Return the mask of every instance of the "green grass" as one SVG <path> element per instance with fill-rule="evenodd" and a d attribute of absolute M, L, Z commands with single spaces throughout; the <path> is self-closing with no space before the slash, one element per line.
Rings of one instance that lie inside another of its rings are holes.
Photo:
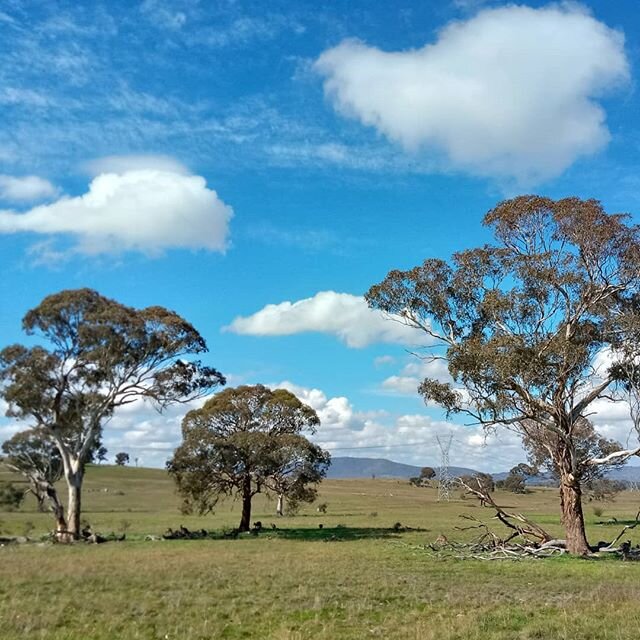
<path fill-rule="evenodd" d="M 328 502 L 328 513 L 321 514 L 311 505 L 292 518 L 275 518 L 275 503 L 258 496 L 253 517 L 268 528 L 258 537 L 247 535 L 239 539 L 143 542 L 144 534 L 161 534 L 169 525 L 220 530 L 238 524 L 240 505 L 229 502 L 207 517 L 181 516 L 172 485 L 163 471 L 95 466 L 89 470 L 85 496 L 85 518 L 100 532 L 127 530 L 128 541 L 95 546 L 81 544 L 72 546 L 8 545 L 0 549 L 0 639 L 192 639 L 243 638 L 314 639 L 409 638 L 421 639 L 602 638 L 636 638 L 639 619 L 640 564 L 563 558 L 504 563 L 433 558 L 420 547 L 441 534 L 460 541 L 473 533 L 456 531 L 462 513 L 490 519 L 491 512 L 470 499 L 437 504 L 434 490 L 416 488 L 394 480 L 325 481 L 318 502 Z M 560 534 L 555 490 L 538 490 L 524 497 L 498 493 L 499 502 L 527 513 Z M 622 524 L 597 525 L 613 517 L 623 520 L 634 516 L 640 496 L 625 492 L 597 518 L 586 504 L 591 540 L 612 539 Z M 0 514 L 0 534 L 45 533 L 51 522 L 30 503 L 18 512 Z M 392 527 L 397 521 L 412 529 L 398 532 Z M 627 536 L 640 543 L 636 529 Z"/>

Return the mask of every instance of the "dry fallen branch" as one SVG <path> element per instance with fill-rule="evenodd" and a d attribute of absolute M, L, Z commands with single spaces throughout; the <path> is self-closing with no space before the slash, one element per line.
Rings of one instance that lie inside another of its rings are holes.
<path fill-rule="evenodd" d="M 458 483 L 469 492 L 477 497 L 480 501 L 482 505 L 494 509 L 496 513 L 494 517 L 515 533 L 508 540 L 521 536 L 525 538 L 528 536 L 545 543 L 550 541 L 554 538 L 541 527 L 521 514 L 508 512 L 502 507 L 496 504 L 489 491 L 484 488 L 478 480 L 478 487 L 473 487 L 459 478 Z"/>
<path fill-rule="evenodd" d="M 600 551 L 615 551 L 618 549 L 614 549 L 614 545 L 621 539 L 626 532 L 634 528 L 640 524 L 640 509 L 636 515 L 633 523 L 624 526 L 620 532 L 609 545 L 600 549 Z"/>

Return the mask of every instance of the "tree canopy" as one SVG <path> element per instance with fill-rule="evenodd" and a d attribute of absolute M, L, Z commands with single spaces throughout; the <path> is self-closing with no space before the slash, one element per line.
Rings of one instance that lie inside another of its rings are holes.
<path fill-rule="evenodd" d="M 16 433 L 2 445 L 3 456 L 2 461 L 7 467 L 23 476 L 28 480 L 31 493 L 36 497 L 39 510 L 45 511 L 47 507 L 52 511 L 58 525 L 62 526 L 64 522 L 64 510 L 54 484 L 63 476 L 63 463 L 56 445 L 48 433 L 43 428 L 36 428 Z"/>
<path fill-rule="evenodd" d="M 315 485 L 323 478 L 330 463 L 329 454 L 303 437 L 302 432 L 313 434 L 319 424 L 318 416 L 312 408 L 302 403 L 295 395 L 284 389 L 273 390 L 261 385 L 225 389 L 208 400 L 202 408 L 190 411 L 185 417 L 182 424 L 183 441 L 167 465 L 175 480 L 188 508 L 197 508 L 201 513 L 211 510 L 222 496 L 239 496 L 243 502 L 240 530 L 245 531 L 250 527 L 251 500 L 255 494 L 265 491 L 287 496 L 296 501 L 309 501 L 315 498 Z"/>
<path fill-rule="evenodd" d="M 603 438 L 592 438 L 585 424 L 595 399 L 621 400 L 630 389 L 630 370 L 637 371 L 637 344 L 640 292 L 640 231 L 625 215 L 607 214 L 598 201 L 567 198 L 557 201 L 537 196 L 523 196 L 502 202 L 484 216 L 484 224 L 494 230 L 496 243 L 455 253 L 450 261 L 430 259 L 408 271 L 392 271 L 365 295 L 370 306 L 395 315 L 430 338 L 427 358 L 447 360 L 451 382 L 425 378 L 418 390 L 426 400 L 437 403 L 450 414 L 464 414 L 488 428 L 503 426 L 516 430 L 535 447 L 542 448 L 558 470 L 561 481 L 561 505 L 569 550 L 578 553 L 588 553 L 580 497 L 582 479 L 589 468 L 621 462 L 640 452 L 638 447 L 626 449 Z"/>

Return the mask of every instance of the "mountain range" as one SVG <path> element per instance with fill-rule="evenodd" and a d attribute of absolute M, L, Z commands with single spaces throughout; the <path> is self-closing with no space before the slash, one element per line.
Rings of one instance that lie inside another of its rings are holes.
<path fill-rule="evenodd" d="M 381 458 L 334 457 L 326 478 L 331 479 L 362 478 L 398 478 L 405 479 L 420 475 L 421 467 L 397 462 Z M 629 482 L 640 482 L 640 466 L 626 466 L 613 470 L 606 474 L 608 478 Z M 470 468 L 451 466 L 449 470 L 452 476 L 472 475 L 477 471 Z M 550 482 L 549 475 L 542 475 L 536 478 L 532 478 L 527 481 L 531 484 L 546 484 Z M 508 471 L 501 471 L 491 474 L 495 480 L 503 479 L 508 475 Z"/>

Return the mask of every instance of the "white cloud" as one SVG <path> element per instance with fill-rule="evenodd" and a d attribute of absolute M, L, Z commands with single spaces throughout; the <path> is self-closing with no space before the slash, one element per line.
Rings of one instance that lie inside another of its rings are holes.
<path fill-rule="evenodd" d="M 43 200 L 54 197 L 58 194 L 58 190 L 52 183 L 47 180 L 37 176 L 24 176 L 18 177 L 0 174 L 0 200 L 15 202 Z"/>
<path fill-rule="evenodd" d="M 187 17 L 185 13 L 181 11 L 175 11 L 171 5 L 173 3 L 166 3 L 161 0 L 144 0 L 140 7 L 141 12 L 154 24 L 159 27 L 171 30 L 179 30 L 187 23 Z"/>
<path fill-rule="evenodd" d="M 418 392 L 418 386 L 422 380 L 414 377 L 408 376 L 393 375 L 385 379 L 382 383 L 382 388 L 386 391 L 403 395 L 413 396 L 417 396 Z"/>
<path fill-rule="evenodd" d="M 393 364 L 395 363 L 396 359 L 394 356 L 388 355 L 384 355 L 374 358 L 374 365 L 377 367 L 381 367 Z"/>
<path fill-rule="evenodd" d="M 159 154 L 134 154 L 130 155 L 113 155 L 95 159 L 84 164 L 83 166 L 89 173 L 92 177 L 105 173 L 110 173 L 121 174 L 132 171 L 145 170 L 155 170 L 174 173 L 181 175 L 187 175 L 190 173 L 187 167 L 170 156 Z"/>
<path fill-rule="evenodd" d="M 435 360 L 421 359 L 414 358 L 402 368 L 400 375 L 394 375 L 387 378 L 382 382 L 382 389 L 393 393 L 397 393 L 401 395 L 417 396 L 418 392 L 418 387 L 425 378 L 429 378 L 437 380 L 441 382 L 453 382 L 449 373 L 446 362 L 440 359 Z"/>
<path fill-rule="evenodd" d="M 558 175 L 578 158 L 601 149 L 610 140 L 604 110 L 596 100 L 629 77 L 623 34 L 607 27 L 574 3 L 537 9 L 514 5 L 482 11 L 469 20 L 449 23 L 440 33 L 436 42 L 415 50 L 388 52 L 355 40 L 347 40 L 321 54 L 314 68 L 325 77 L 324 91 L 337 111 L 370 126 L 411 152 L 424 148 L 444 154 L 446 166 L 480 175 L 534 182 Z"/>
<path fill-rule="evenodd" d="M 407 345 L 414 345 L 422 339 L 421 332 L 406 325 L 378 311 L 370 309 L 363 297 L 329 291 L 322 291 L 310 298 L 292 302 L 287 301 L 277 304 L 269 304 L 249 317 L 236 317 L 225 330 L 244 335 L 268 336 L 297 334 L 308 332 L 317 332 L 335 335 L 348 346 L 354 348 L 362 348 L 374 343 L 391 343 Z"/>
<path fill-rule="evenodd" d="M 128 170 L 121 173 L 104 173 L 91 180 L 87 194 L 75 197 L 64 197 L 50 204 L 35 207 L 25 212 L 8 210 L 0 211 L 0 233 L 8 234 L 28 232 L 51 236 L 71 237 L 75 241 L 71 251 L 90 255 L 134 251 L 150 255 L 174 248 L 224 251 L 227 245 L 228 223 L 233 214 L 232 208 L 224 203 L 214 190 L 208 189 L 204 177 L 151 168 Z"/>

